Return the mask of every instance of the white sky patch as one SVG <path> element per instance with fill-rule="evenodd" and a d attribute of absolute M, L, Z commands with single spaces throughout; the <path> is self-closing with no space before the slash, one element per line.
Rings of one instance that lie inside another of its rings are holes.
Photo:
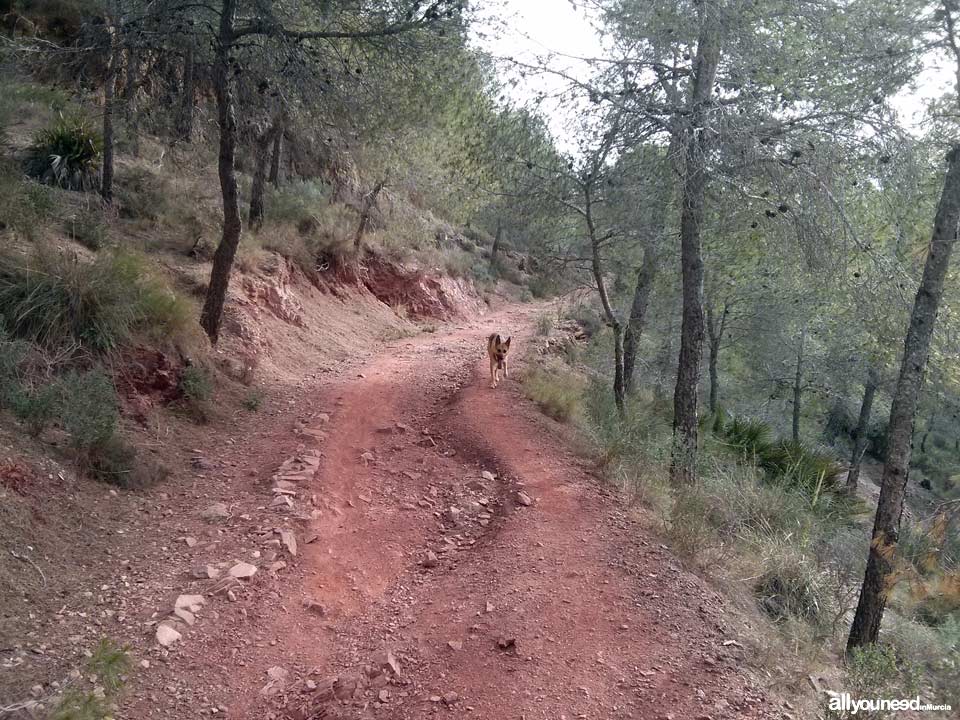
<path fill-rule="evenodd" d="M 477 45 L 497 58 L 508 58 L 531 65 L 540 65 L 542 58 L 551 54 L 550 67 L 583 79 L 589 76 L 590 71 L 587 63 L 577 58 L 603 58 L 604 47 L 593 21 L 579 5 L 567 0 L 497 0 L 488 7 L 489 17 L 481 25 L 474 38 Z M 509 87 L 508 95 L 513 104 L 526 105 L 542 93 L 546 96 L 540 109 L 562 150 L 572 151 L 574 132 L 571 127 L 578 115 L 588 110 L 589 105 L 571 103 L 568 98 L 557 97 L 569 86 L 566 81 L 556 76 L 528 73 L 524 79 L 505 62 L 502 76 L 505 81 L 516 80 L 516 84 Z M 907 88 L 890 100 L 907 129 L 919 133 L 924 120 L 927 103 L 950 91 L 956 76 L 945 58 L 931 56 L 911 87 Z"/>

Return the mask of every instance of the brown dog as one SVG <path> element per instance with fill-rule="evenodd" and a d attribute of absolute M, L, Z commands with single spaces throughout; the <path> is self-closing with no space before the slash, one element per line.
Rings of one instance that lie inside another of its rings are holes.
<path fill-rule="evenodd" d="M 500 371 L 502 370 L 504 378 L 508 377 L 508 364 L 507 357 L 510 349 L 511 339 L 509 336 L 504 342 L 499 334 L 491 334 L 488 338 L 487 350 L 490 361 L 491 388 L 496 388 L 500 378 Z"/>

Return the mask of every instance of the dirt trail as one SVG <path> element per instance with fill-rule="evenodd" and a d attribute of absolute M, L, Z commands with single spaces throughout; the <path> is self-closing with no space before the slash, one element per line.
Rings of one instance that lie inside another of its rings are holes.
<path fill-rule="evenodd" d="M 309 487 L 323 511 L 310 530 L 317 540 L 301 547 L 300 579 L 289 579 L 272 612 L 244 612 L 245 633 L 255 632 L 257 653 L 237 663 L 237 649 L 212 646 L 206 660 L 223 664 L 223 682 L 232 690 L 227 718 L 419 718 L 435 716 L 489 718 L 736 718 L 765 716 L 764 694 L 751 687 L 740 670 L 739 646 L 725 633 L 719 596 L 683 570 L 664 548 L 630 520 L 591 473 L 589 464 L 566 449 L 561 432 L 525 400 L 513 379 L 494 390 L 487 388 L 483 338 L 494 327 L 514 333 L 517 362 L 530 347 L 535 308 L 514 308 L 450 331 L 405 341 L 317 399 L 313 415 L 304 419 L 305 437 L 316 438 L 324 457 Z M 283 669 L 283 680 L 270 684 L 270 667 Z M 384 652 L 390 651 L 396 667 L 389 668 Z"/>
<path fill-rule="evenodd" d="M 118 718 L 225 716 L 228 720 L 413 719 L 439 717 L 522 720 L 572 718 L 702 719 L 779 717 L 749 678 L 742 651 L 719 596 L 680 564 L 595 475 L 590 461 L 572 453 L 563 428 L 539 413 L 513 378 L 489 389 L 484 338 L 493 330 L 514 334 L 513 370 L 536 358 L 533 323 L 545 306 L 527 305 L 396 343 L 364 365 L 341 369 L 340 377 L 301 399 L 221 452 L 245 472 L 217 491 L 230 499 L 234 514 L 224 524 L 191 526 L 208 556 L 251 560 L 260 571 L 227 599 L 202 579 L 185 585 L 172 567 L 167 591 L 208 593 L 201 619 L 171 651 L 154 646 L 149 667 L 139 675 Z M 295 474 L 295 504 L 277 507 L 270 490 L 281 464 L 291 457 L 310 458 Z M 299 543 L 296 555 L 281 547 L 274 530 L 292 528 Z"/>

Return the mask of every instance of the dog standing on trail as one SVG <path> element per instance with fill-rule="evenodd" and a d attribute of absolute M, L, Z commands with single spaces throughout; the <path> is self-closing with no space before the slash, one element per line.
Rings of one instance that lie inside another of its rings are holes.
<path fill-rule="evenodd" d="M 508 368 L 508 362 L 507 357 L 510 349 L 511 337 L 508 337 L 504 342 L 499 334 L 491 334 L 488 338 L 487 350 L 490 361 L 491 388 L 496 388 L 500 378 L 501 370 L 504 378 L 509 377 Z"/>

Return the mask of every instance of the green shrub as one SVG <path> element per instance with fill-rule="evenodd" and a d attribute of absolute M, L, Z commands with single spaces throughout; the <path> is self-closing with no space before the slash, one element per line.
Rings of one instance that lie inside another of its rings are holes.
<path fill-rule="evenodd" d="M 127 647 L 118 645 L 108 638 L 103 638 L 86 661 L 86 672 L 102 690 L 100 692 L 77 685 L 68 688 L 49 714 L 50 720 L 107 720 L 113 716 L 110 706 L 110 702 L 124 686 L 127 674 L 133 665 Z"/>
<path fill-rule="evenodd" d="M 843 467 L 830 455 L 813 450 L 801 443 L 783 440 L 766 449 L 759 458 L 761 466 L 775 477 L 782 478 L 807 492 L 815 501 L 823 494 L 842 491 L 839 481 L 844 471 Z"/>
<path fill-rule="evenodd" d="M 180 379 L 179 385 L 183 398 L 182 408 L 197 422 L 205 424 L 208 420 L 208 402 L 213 394 L 213 386 L 211 377 L 207 369 L 197 366 L 190 366 L 184 369 Z"/>
<path fill-rule="evenodd" d="M 793 540 L 788 537 L 779 542 L 770 544 L 763 560 L 763 569 L 753 588 L 762 609 L 776 621 L 781 622 L 791 618 L 801 619 L 813 623 L 817 623 L 826 607 L 827 589 L 825 580 L 820 570 L 809 556 L 797 549 Z"/>
<path fill-rule="evenodd" d="M 90 476 L 103 482 L 125 488 L 145 487 L 154 479 L 138 471 L 137 453 L 134 447 L 113 434 L 108 438 L 87 449 L 82 458 L 82 467 Z"/>
<path fill-rule="evenodd" d="M 21 383 L 22 367 L 31 349 L 30 344 L 26 341 L 10 339 L 5 329 L 0 324 L 0 406 L 9 406 L 12 401 L 21 390 Z"/>
<path fill-rule="evenodd" d="M 597 309 L 591 305 L 587 304 L 578 304 L 567 313 L 567 317 L 577 322 L 583 329 L 588 338 L 592 338 L 600 332 L 603 327 L 603 322 Z M 533 295 L 537 295 L 536 290 Z"/>
<path fill-rule="evenodd" d="M 845 469 L 831 455 L 814 450 L 801 443 L 790 440 L 773 440 L 773 430 L 768 423 L 760 420 L 738 417 L 727 419 L 719 413 L 710 420 L 714 434 L 721 439 L 721 443 L 735 452 L 741 461 L 756 464 L 766 472 L 771 480 L 788 483 L 804 491 L 813 503 L 838 504 L 843 490 L 839 483 Z M 829 494 L 837 498 L 827 499 Z"/>
<path fill-rule="evenodd" d="M 78 689 L 69 689 L 61 698 L 51 713 L 50 720 L 106 720 L 112 716 L 107 701 L 91 691 L 82 691 Z"/>
<path fill-rule="evenodd" d="M 35 438 L 41 434 L 57 415 L 59 395 L 59 389 L 53 384 L 41 384 L 35 388 L 21 388 L 13 393 L 8 402 L 13 413 L 24 425 L 30 435 Z"/>
<path fill-rule="evenodd" d="M 159 174 L 143 168 L 126 168 L 117 175 L 114 189 L 115 201 L 120 217 L 129 219 L 156 222 L 169 210 L 170 189 L 168 180 Z"/>
<path fill-rule="evenodd" d="M 200 403 L 209 400 L 212 395 L 213 389 L 211 379 L 209 373 L 204 368 L 197 366 L 190 366 L 185 368 L 180 380 L 180 388 L 185 398 L 192 402 Z"/>
<path fill-rule="evenodd" d="M 865 699 L 880 698 L 913 698 L 920 692 L 920 675 L 917 666 L 899 657 L 892 646 L 883 644 L 874 644 L 854 649 L 847 658 L 844 687 L 853 697 Z M 830 718 L 864 718 L 871 720 L 894 717 L 897 713 L 890 713 L 882 711 L 870 712 L 859 712 L 854 715 L 849 715 L 841 711 L 831 710 L 825 714 Z M 828 705 L 829 701 L 825 700 L 823 704 Z"/>
<path fill-rule="evenodd" d="M 119 414 L 117 396 L 113 383 L 102 369 L 97 368 L 84 372 L 70 372 L 60 380 L 61 401 L 60 406 L 60 420 L 64 430 L 68 433 L 72 446 L 82 454 L 89 455 L 95 453 L 96 449 L 104 447 L 113 437 L 119 423 Z"/>
<path fill-rule="evenodd" d="M 108 696 L 111 696 L 123 687 L 125 674 L 129 672 L 132 666 L 128 647 L 119 645 L 109 638 L 103 637 L 100 641 L 87 662 L 88 669 L 96 676 L 99 684 Z"/>
<path fill-rule="evenodd" d="M 542 271 L 544 272 L 538 272 L 529 280 L 529 289 L 534 297 L 540 299 L 545 299 L 560 294 L 563 288 L 563 283 L 558 277 L 559 273 Z"/>
<path fill-rule="evenodd" d="M 263 402 L 264 394 L 262 390 L 258 388 L 256 388 L 249 391 L 242 401 L 243 407 L 247 410 L 253 412 L 259 410 Z"/>
<path fill-rule="evenodd" d="M 719 433 L 723 438 L 739 455 L 746 462 L 757 462 L 769 452 L 773 445 L 772 439 L 773 435 L 772 428 L 765 422 L 758 420 L 736 417 L 726 423 L 718 416 L 719 422 Z M 717 422 L 713 426 L 717 428 Z"/>
<path fill-rule="evenodd" d="M 44 183 L 71 190 L 88 191 L 97 189 L 99 185 L 103 143 L 102 138 L 88 119 L 77 113 L 67 115 L 61 114 L 52 126 L 37 133 L 30 148 L 26 164 L 26 170 L 28 174 Z"/>
<path fill-rule="evenodd" d="M 526 394 L 550 417 L 561 422 L 567 422 L 580 412 L 584 389 L 582 380 L 571 372 L 556 368 L 548 370 L 535 368 L 528 371 L 523 378 L 523 383 Z"/>
<path fill-rule="evenodd" d="M 297 226 L 306 219 L 311 219 L 322 206 L 330 204 L 330 186 L 320 181 L 312 180 L 289 183 L 278 189 L 271 187 L 267 188 L 265 203 L 265 221 L 276 224 L 288 223 Z"/>
<path fill-rule="evenodd" d="M 706 497 L 697 487 L 689 487 L 675 493 L 667 524 L 667 535 L 671 541 L 673 549 L 683 558 L 691 559 L 699 557 L 706 548 L 717 544 L 719 538 L 710 525 L 708 518 L 710 508 Z"/>
<path fill-rule="evenodd" d="M 183 332 L 190 322 L 188 306 L 159 282 L 148 274 L 142 261 L 128 253 L 115 252 L 98 258 L 93 264 L 47 252 L 39 252 L 30 263 L 13 257 L 0 258 L 0 315 L 11 334 L 51 349 L 88 349 L 98 353 L 113 351 L 129 340 L 135 331 L 141 329 L 154 333 L 159 337 L 171 337 Z"/>
<path fill-rule="evenodd" d="M 536 332 L 538 336 L 549 336 L 553 330 L 554 324 L 554 319 L 552 315 L 548 313 L 544 313 L 539 315 L 536 322 Z"/>
<path fill-rule="evenodd" d="M 476 265 L 485 265 L 484 261 L 479 264 L 474 256 L 458 247 L 453 248 L 448 248 L 442 251 L 443 263 L 443 267 L 447 275 L 455 278 L 466 277 L 472 273 Z"/>
<path fill-rule="evenodd" d="M 104 247 L 107 242 L 107 228 L 100 213 L 88 210 L 80 212 L 69 220 L 66 227 L 67 233 L 70 238 L 91 250 L 96 251 Z"/>
<path fill-rule="evenodd" d="M 472 262 L 470 266 L 470 276 L 478 287 L 482 290 L 492 290 L 496 287 L 497 277 L 487 261 L 480 262 Z"/>
<path fill-rule="evenodd" d="M 52 189 L 31 180 L 25 180 L 3 173 L 0 168 L 0 196 L 4 197 L 0 205 L 0 230 L 9 229 L 27 239 L 35 239 L 38 231 L 53 212 L 55 205 Z"/>

